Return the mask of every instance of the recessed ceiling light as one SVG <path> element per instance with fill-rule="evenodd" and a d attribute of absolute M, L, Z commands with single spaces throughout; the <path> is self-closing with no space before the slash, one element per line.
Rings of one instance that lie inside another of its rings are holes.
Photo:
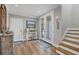
<path fill-rule="evenodd" d="M 15 3 L 15 7 L 18 7 L 17 3 L 16 5 Z"/>

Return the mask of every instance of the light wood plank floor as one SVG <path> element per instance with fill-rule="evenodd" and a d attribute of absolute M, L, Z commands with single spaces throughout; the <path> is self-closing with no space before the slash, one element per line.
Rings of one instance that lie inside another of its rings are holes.
<path fill-rule="evenodd" d="M 14 55 L 55 55 L 55 53 L 53 49 L 53 46 L 43 41 L 39 40 L 33 40 L 31 41 L 30 41 L 26 42 L 28 41 L 22 42 L 16 42 L 14 45 Z"/>

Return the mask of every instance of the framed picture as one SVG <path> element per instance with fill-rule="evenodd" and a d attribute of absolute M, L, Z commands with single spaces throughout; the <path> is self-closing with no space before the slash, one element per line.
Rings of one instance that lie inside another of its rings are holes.
<path fill-rule="evenodd" d="M 27 20 L 26 23 L 26 28 L 35 28 L 36 26 L 36 22 L 35 21 Z"/>

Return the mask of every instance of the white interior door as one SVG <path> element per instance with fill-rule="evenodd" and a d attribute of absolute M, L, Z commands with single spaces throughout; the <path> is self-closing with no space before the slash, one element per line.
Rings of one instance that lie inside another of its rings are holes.
<path fill-rule="evenodd" d="M 11 17 L 10 20 L 10 31 L 11 29 L 14 33 L 14 37 L 13 41 L 22 41 L 23 39 L 23 19 L 21 18 L 15 17 Z"/>

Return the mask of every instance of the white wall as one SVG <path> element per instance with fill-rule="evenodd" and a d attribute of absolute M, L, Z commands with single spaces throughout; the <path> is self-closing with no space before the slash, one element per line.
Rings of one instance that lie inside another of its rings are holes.
<path fill-rule="evenodd" d="M 34 20 L 36 19 L 27 18 L 14 15 L 16 16 L 12 15 L 10 15 L 10 21 L 9 28 L 10 26 L 10 31 L 13 31 L 14 33 L 14 40 L 12 41 L 23 41 L 28 39 L 24 39 L 24 29 L 26 29 L 26 20 Z M 9 22 L 8 21 L 8 23 L 9 23 Z"/>
<path fill-rule="evenodd" d="M 73 4 L 72 7 L 72 17 L 73 25 L 72 26 L 74 27 L 78 27 L 79 29 L 79 4 Z"/>
<path fill-rule="evenodd" d="M 73 13 L 72 5 L 73 6 L 72 4 L 62 4 L 61 7 L 61 12 L 60 9 L 58 9 L 54 11 L 56 14 L 56 15 L 61 15 L 61 19 L 60 21 L 61 25 L 60 23 L 61 30 L 57 31 L 56 29 L 55 32 L 55 42 L 53 42 L 57 44 L 60 43 L 63 39 L 63 35 L 66 29 L 69 28 L 73 27 L 73 23 L 75 26 L 76 23 L 73 19 L 72 21 L 73 17 L 73 15 L 74 15 L 75 18 L 76 14 L 75 16 Z M 74 22 L 75 22 L 75 23 L 74 24 Z M 55 22 L 55 24 L 56 24 L 56 23 Z M 55 25 L 55 27 L 56 27 L 56 26 Z M 59 16 L 59 17 L 60 17 L 60 16 Z"/>
<path fill-rule="evenodd" d="M 61 25 L 62 21 L 61 23 L 62 19 L 61 20 L 62 15 L 62 11 L 61 7 L 62 9 L 61 5 L 60 7 L 54 9 L 54 43 L 57 44 L 61 41 L 62 37 L 61 32 L 62 32 L 61 29 L 62 23 Z M 57 18 L 59 21 L 59 29 L 57 29 Z"/>
<path fill-rule="evenodd" d="M 72 4 L 63 4 L 62 7 L 62 35 L 63 35 L 65 30 L 67 29 L 65 28 L 72 27 Z"/>
<path fill-rule="evenodd" d="M 66 28 L 71 27 L 75 27 L 73 28 L 79 27 L 79 4 L 63 4 L 62 7 L 62 34 L 63 34 Z"/>

